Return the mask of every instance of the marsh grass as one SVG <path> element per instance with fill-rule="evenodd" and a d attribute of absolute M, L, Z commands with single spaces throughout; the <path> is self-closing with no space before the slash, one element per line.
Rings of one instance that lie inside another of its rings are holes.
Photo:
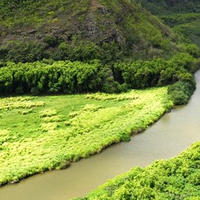
<path fill-rule="evenodd" d="M 109 95 L 105 94 L 75 95 L 46 96 L 36 97 L 20 97 L 4 98 L 0 99 L 0 157 L 0 186 L 10 182 L 16 182 L 22 178 L 49 170 L 56 169 L 62 169 L 68 166 L 70 162 L 76 161 L 90 156 L 101 151 L 112 144 L 130 140 L 131 134 L 140 132 L 157 120 L 168 110 L 173 106 L 167 95 L 167 87 L 144 90 L 133 90 L 127 93 Z"/>

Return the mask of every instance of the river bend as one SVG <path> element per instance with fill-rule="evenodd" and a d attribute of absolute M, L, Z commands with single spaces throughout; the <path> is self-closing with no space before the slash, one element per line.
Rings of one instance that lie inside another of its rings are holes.
<path fill-rule="evenodd" d="M 200 70 L 195 75 L 197 83 L 197 88 L 188 105 L 174 108 L 171 112 L 164 115 L 159 121 L 142 133 L 132 137 L 130 142 L 126 142 L 114 145 L 106 149 L 101 153 L 75 163 L 73 163 L 71 167 L 65 170 L 47 172 L 43 174 L 36 175 L 22 181 L 18 184 L 5 186 L 0 189 L 0 199 L 5 200 L 65 200 L 76 197 L 86 196 L 88 192 L 89 192 L 105 182 L 105 181 L 131 169 L 135 166 L 141 166 L 143 167 L 158 159 L 168 159 L 177 155 L 196 141 L 200 141 Z"/>

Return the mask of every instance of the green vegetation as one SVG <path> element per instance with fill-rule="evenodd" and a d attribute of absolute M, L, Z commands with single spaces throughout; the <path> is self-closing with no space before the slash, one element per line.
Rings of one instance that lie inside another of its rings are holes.
<path fill-rule="evenodd" d="M 198 143 L 193 144 L 189 149 L 182 153 L 178 156 L 169 160 L 163 160 L 157 161 L 150 165 L 144 168 L 137 167 L 126 173 L 119 176 L 112 180 L 110 180 L 96 190 L 92 192 L 85 198 L 78 198 L 76 199 L 89 200 L 114 200 L 131 199 L 136 200 L 140 199 L 144 200 L 155 199 L 160 199 L 164 200 L 171 199 L 182 199 L 189 200 L 194 199 L 199 199 L 200 195 L 200 142 L 196 142 Z"/>
<path fill-rule="evenodd" d="M 8 1 L 0 0 L 0 62 L 10 61 L 17 62 L 32 62 L 46 58 L 50 58 L 55 60 L 88 61 L 95 59 L 100 59 L 105 63 L 126 58 L 139 59 L 149 59 L 162 56 L 167 57 L 172 55 L 176 52 L 181 51 L 180 45 L 182 40 L 179 36 L 175 34 L 156 17 L 147 12 L 140 4 L 132 3 L 128 0 L 117 1 L 113 0 L 108 1 L 104 0 L 82 0 L 76 2 L 72 0 L 65 1 L 63 0 L 42 0 L 38 1 L 30 0 L 23 0 L 19 1 L 11 0 Z"/>
<path fill-rule="evenodd" d="M 200 5 L 199 0 L 179 1 L 181 0 L 153 0 L 155 1 L 149 0 L 131 0 L 129 1 L 135 2 L 135 1 L 142 4 L 142 5 L 150 10 L 153 14 L 157 14 L 161 15 L 165 14 L 169 15 L 175 13 L 198 13 L 200 10 Z"/>
<path fill-rule="evenodd" d="M 34 94 L 55 93 L 73 93 L 99 90 L 102 79 L 105 75 L 102 66 L 98 61 L 94 61 L 89 63 L 74 62 L 68 61 L 60 61 L 56 62 L 50 63 L 43 62 L 25 63 L 24 64 L 20 63 L 17 64 L 13 63 L 7 63 L 7 66 L 0 68 L 0 93 L 5 95 L 6 94 L 19 94 L 30 93 Z"/>
<path fill-rule="evenodd" d="M 157 1 L 145 0 L 132 0 L 133 2 L 137 2 L 143 4 L 141 5 L 147 9 L 147 10 L 151 11 L 151 13 L 160 17 L 163 21 L 166 24 L 172 28 L 178 33 L 183 35 L 184 37 L 200 47 L 200 39 L 199 41 L 200 33 L 200 2 L 197 0 L 184 1 L 174 0 L 161 0 Z"/>
<path fill-rule="evenodd" d="M 200 47 L 200 43 L 199 39 L 200 35 L 200 14 L 198 13 L 186 13 L 182 14 L 174 14 L 166 16 L 166 15 L 161 16 L 165 23 L 174 29 L 174 31 L 175 31 L 181 34 L 187 38 L 192 42 Z"/>
<path fill-rule="evenodd" d="M 183 8 L 183 14 L 178 16 L 175 12 L 170 17 L 166 11 L 161 16 L 157 13 L 163 20 L 184 36 L 176 34 L 157 17 L 153 16 L 139 4 L 129 0 L 83 0 L 79 1 L 49 0 L 36 1 L 32 0 L 0 0 L 0 95 L 3 96 L 0 100 L 0 185 L 19 180 L 25 177 L 48 170 L 66 168 L 72 162 L 99 152 L 111 144 L 129 140 L 131 134 L 141 132 L 158 119 L 175 104 L 183 104 L 187 103 L 195 88 L 195 83 L 193 74 L 200 66 L 199 56 L 200 52 L 197 46 L 188 42 L 184 37 L 188 36 L 192 41 L 199 37 L 199 29 L 195 27 L 199 22 L 199 13 L 186 13 Z M 4 96 L 29 94 L 35 95 L 85 93 L 98 91 L 115 94 L 106 94 L 102 93 L 62 96 L 37 96 L 8 97 Z M 148 8 L 158 5 L 165 11 L 167 6 L 174 6 L 173 13 L 177 10 L 176 2 L 155 1 L 155 4 L 146 4 Z M 143 90 L 133 90 L 157 86 L 162 87 Z M 195 0 L 195 9 L 199 9 L 197 2 Z M 121 92 L 127 93 L 116 94 Z"/>
<path fill-rule="evenodd" d="M 113 65 L 105 65 L 100 62 L 101 61 L 95 60 L 85 63 L 78 61 L 73 62 L 69 61 L 59 61 L 55 62 L 51 60 L 45 60 L 32 63 L 20 63 L 16 64 L 8 61 L 4 66 L 0 68 L 0 94 L 3 95 L 31 93 L 32 94 L 53 94 L 68 93 L 66 94 L 100 91 L 111 93 L 116 93 L 128 91 L 130 89 L 143 89 L 149 87 L 170 85 L 178 82 L 175 86 L 171 86 L 168 92 L 172 97 L 175 104 L 183 104 L 187 103 L 194 90 L 196 85 L 194 79 L 193 73 L 199 68 L 199 63 L 197 58 L 199 54 L 199 49 L 194 45 L 188 45 L 187 48 L 188 53 L 183 53 L 175 54 L 169 61 L 161 58 L 157 58 L 147 61 L 138 60 L 134 61 L 115 62 Z M 177 96 L 179 100 L 176 99 Z"/>
<path fill-rule="evenodd" d="M 193 74 L 199 67 L 198 61 L 192 56 L 184 53 L 174 55 L 170 60 L 165 60 L 160 58 L 156 59 L 152 59 L 151 61 L 145 61 L 139 60 L 132 62 L 123 62 L 115 63 L 113 68 L 115 80 L 117 80 L 122 84 L 128 86 L 128 88 L 143 88 L 155 86 L 161 86 L 165 85 L 174 84 L 169 87 L 168 92 L 171 97 L 176 105 L 186 104 L 193 93 L 196 87 L 196 83 L 195 83 Z M 195 53 L 199 54 L 199 50 Z M 189 45 L 187 49 L 190 49 Z"/>
<path fill-rule="evenodd" d="M 178 81 L 180 84 L 174 86 L 168 91 L 176 104 L 186 103 L 193 92 L 195 88 L 194 78 L 192 74 L 199 68 L 197 59 L 200 55 L 199 48 L 195 45 L 190 44 L 162 23 L 160 19 L 152 15 L 148 12 L 139 4 L 132 0 L 125 0 L 121 1 L 115 0 L 90 0 L 80 2 L 57 0 L 52 1 L 48 0 L 35 1 L 31 0 L 11 1 L 0 0 L 0 29 L 1 33 L 0 38 L 0 95 L 32 93 L 30 94 L 39 94 L 78 93 L 100 91 L 112 93 L 114 92 L 119 93 L 135 88 L 143 88 L 173 84 Z M 176 12 L 180 4 L 175 1 L 171 2 L 167 2 L 163 0 L 149 3 L 149 1 L 137 1 L 145 5 L 150 11 L 153 5 L 166 10 L 162 15 L 163 19 L 167 15 L 168 24 L 172 26 L 175 24 L 176 28 L 186 22 L 191 25 L 191 19 L 198 19 L 198 13 L 192 13 L 178 16 L 168 15 L 166 7 L 173 6 L 172 13 Z M 198 8 L 196 0 L 194 8 Z M 191 4 L 186 5 L 192 8 Z M 179 96 L 183 98 L 176 98 Z"/>
<path fill-rule="evenodd" d="M 48 170 L 57 169 L 62 169 L 68 166 L 70 162 L 76 161 L 88 157 L 93 154 L 101 152 L 104 148 L 121 141 L 129 141 L 131 134 L 140 132 L 160 118 L 166 111 L 170 110 L 173 105 L 167 94 L 167 87 L 144 90 L 133 90 L 127 93 L 119 94 L 106 94 L 98 93 L 83 95 L 70 95 L 31 97 L 27 96 L 21 97 L 9 97 L 0 99 L 0 160 L 0 186 L 10 182 L 15 182 L 25 177 Z"/>

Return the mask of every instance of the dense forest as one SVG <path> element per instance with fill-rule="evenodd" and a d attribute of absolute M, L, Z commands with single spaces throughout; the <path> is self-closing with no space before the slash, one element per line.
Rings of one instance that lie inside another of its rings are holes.
<path fill-rule="evenodd" d="M 113 92 L 123 92 L 135 88 L 143 88 L 167 85 L 176 83 L 169 92 L 179 91 L 173 97 L 182 96 L 175 103 L 179 104 L 186 103 L 193 92 L 195 88 L 193 74 L 199 67 L 199 59 L 200 51 L 198 47 L 190 42 L 186 37 L 166 26 L 159 18 L 152 15 L 139 4 L 133 1 L 104 1 L 90 0 L 78 2 L 58 0 L 53 2 L 46 0 L 41 1 L 23 0 L 19 2 L 14 0 L 6 1 L 0 0 L 0 17 L 1 19 L 0 26 L 1 33 L 0 38 L 0 89 L 1 95 L 30 93 L 34 94 L 69 93 L 76 93 L 100 91 L 112 93 Z M 146 5 L 147 9 L 152 8 L 152 3 L 140 2 Z M 167 10 L 166 6 L 160 2 L 157 6 L 161 6 Z M 172 13 L 179 7 L 174 4 Z M 56 62 L 60 60 L 66 60 L 63 62 Z"/>
<path fill-rule="evenodd" d="M 144 61 L 140 60 L 130 62 L 115 62 L 111 70 L 109 65 L 103 65 L 100 61 L 96 60 L 90 61 L 90 63 L 85 63 L 78 61 L 70 62 L 72 61 L 63 61 L 51 62 L 48 60 L 39 61 L 31 63 L 20 63 L 16 64 L 12 62 L 8 62 L 4 67 L 0 68 L 0 92 L 5 95 L 30 93 L 35 95 L 40 94 L 54 94 L 63 93 L 67 94 L 88 92 L 101 91 L 109 93 L 115 93 L 124 92 L 134 88 L 139 89 L 143 89 L 148 87 L 163 86 L 171 84 L 175 84 L 168 87 L 168 91 L 175 104 L 183 104 L 187 103 L 195 88 L 195 83 L 193 73 L 199 68 L 199 64 L 193 54 L 185 53 L 175 54 L 170 60 L 167 60 L 160 58 Z"/>

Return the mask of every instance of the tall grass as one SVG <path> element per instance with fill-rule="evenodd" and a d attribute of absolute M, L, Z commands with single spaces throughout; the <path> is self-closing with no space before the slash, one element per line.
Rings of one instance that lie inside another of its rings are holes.
<path fill-rule="evenodd" d="M 74 162 L 100 152 L 105 148 L 113 144 L 122 141 L 129 141 L 132 133 L 140 132 L 157 120 L 168 110 L 174 105 L 168 98 L 167 91 L 167 87 L 144 90 L 133 90 L 127 93 L 110 95 L 98 93 L 97 94 L 81 95 L 46 96 L 36 97 L 20 97 L 4 98 L 0 99 L 0 109 L 1 107 L 0 121 L 0 185 L 19 180 L 25 177 L 48 170 L 66 168 L 70 162 Z"/>

